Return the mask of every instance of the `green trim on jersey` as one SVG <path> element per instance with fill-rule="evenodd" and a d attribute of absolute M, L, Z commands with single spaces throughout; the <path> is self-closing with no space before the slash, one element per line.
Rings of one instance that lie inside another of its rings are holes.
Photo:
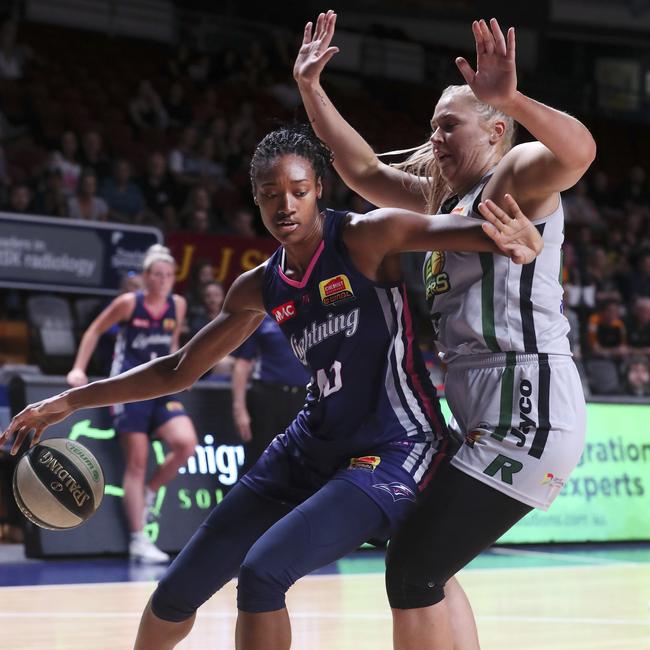
<path fill-rule="evenodd" d="M 479 257 L 482 270 L 481 289 L 481 308 L 483 336 L 487 345 L 492 352 L 500 352 L 501 350 L 496 337 L 494 310 L 494 265 L 493 254 L 482 252 Z"/>
<path fill-rule="evenodd" d="M 490 436 L 500 441 L 504 439 L 510 428 L 512 423 L 513 394 L 514 382 L 514 374 L 516 359 L 516 352 L 506 352 L 506 364 L 501 379 L 500 409 L 498 426 Z"/>

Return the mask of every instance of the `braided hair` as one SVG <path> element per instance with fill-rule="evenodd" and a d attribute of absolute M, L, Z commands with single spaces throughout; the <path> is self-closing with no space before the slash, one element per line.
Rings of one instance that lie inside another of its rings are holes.
<path fill-rule="evenodd" d="M 316 181 L 321 180 L 333 159 L 332 153 L 326 145 L 318 139 L 309 125 L 303 124 L 298 124 L 279 128 L 267 134 L 257 146 L 253 154 L 250 165 L 250 176 L 253 189 L 255 188 L 255 180 L 260 170 L 265 168 L 274 160 L 284 155 L 297 155 L 309 161 L 314 170 Z"/>

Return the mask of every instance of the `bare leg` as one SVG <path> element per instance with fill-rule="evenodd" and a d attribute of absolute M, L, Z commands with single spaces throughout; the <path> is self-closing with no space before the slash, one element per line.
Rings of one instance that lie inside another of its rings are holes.
<path fill-rule="evenodd" d="M 130 533 L 141 532 L 143 525 L 144 497 L 144 487 L 149 440 L 147 434 L 140 432 L 123 434 L 121 442 L 125 453 L 125 470 L 123 480 L 124 497 L 123 503 Z"/>
<path fill-rule="evenodd" d="M 270 612 L 258 613 L 249 613 L 239 610 L 236 626 L 236 650 L 289 650 L 291 643 L 291 628 L 287 608 Z"/>
<path fill-rule="evenodd" d="M 185 621 L 177 623 L 166 621 L 157 617 L 151 610 L 151 601 L 149 601 L 146 606 L 141 619 L 136 639 L 134 646 L 134 650 L 171 650 L 188 635 L 192 628 L 195 619 L 195 615 Z"/>
<path fill-rule="evenodd" d="M 452 631 L 446 600 L 442 600 L 434 605 L 422 608 L 406 609 L 393 609 L 393 640 L 394 650 L 454 650 Z"/>
<path fill-rule="evenodd" d="M 480 646 L 478 636 L 474 615 L 469 601 L 462 587 L 454 576 L 445 584 L 445 598 L 450 616 L 450 619 L 455 650 L 480 650 Z"/>
<path fill-rule="evenodd" d="M 175 477 L 178 471 L 194 453 L 197 440 L 194 427 L 189 417 L 185 416 L 177 416 L 168 421 L 157 429 L 156 434 L 172 449 L 166 456 L 163 463 L 155 471 L 148 484 L 151 490 L 156 491 Z"/>

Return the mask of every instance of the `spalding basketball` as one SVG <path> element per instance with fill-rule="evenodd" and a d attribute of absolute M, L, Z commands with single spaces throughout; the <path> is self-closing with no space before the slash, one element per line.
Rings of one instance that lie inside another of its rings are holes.
<path fill-rule="evenodd" d="M 16 501 L 24 516 L 40 527 L 53 530 L 62 530 L 76 527 L 89 518 L 100 505 L 104 491 L 104 475 L 98 461 L 88 449 L 79 443 L 65 438 L 52 438 L 41 442 L 33 447 L 20 458 L 13 477 L 13 490 Z"/>

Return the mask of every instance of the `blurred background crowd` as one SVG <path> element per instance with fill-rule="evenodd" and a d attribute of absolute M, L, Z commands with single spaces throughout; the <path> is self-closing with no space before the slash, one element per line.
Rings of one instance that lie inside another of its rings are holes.
<path fill-rule="evenodd" d="M 280 12 L 271 26 L 261 27 L 268 14 L 239 20 L 229 38 L 206 43 L 180 30 L 174 45 L 25 21 L 23 5 L 12 5 L 3 17 L 0 29 L 0 205 L 3 212 L 157 226 L 165 235 L 178 231 L 244 237 L 266 236 L 251 197 L 248 169 L 251 153 L 262 135 L 279 122 L 305 119 L 291 71 L 307 9 Z M 546 37 L 544 55 L 520 71 L 520 82 L 528 94 L 578 115 L 591 128 L 599 145 L 599 157 L 587 176 L 563 196 L 566 221 L 563 268 L 564 312 L 571 324 L 571 345 L 582 372 L 586 391 L 598 395 L 650 396 L 650 183 L 647 176 L 648 126 L 618 119 L 595 83 L 585 78 L 578 93 L 570 90 L 590 50 L 584 46 L 582 63 L 563 44 Z M 462 81 L 453 64 L 454 56 L 472 54 L 444 44 L 424 44 L 424 79 L 391 78 L 389 83 L 372 73 L 349 75 L 341 68 L 323 80 L 340 110 L 380 152 L 418 144 L 428 137 L 426 129 L 437 95 L 445 85 Z M 186 293 L 190 303 L 187 337 L 220 311 L 224 291 L 207 260 L 196 261 Z M 322 206 L 364 212 L 372 208 L 330 173 L 324 191 Z M 12 320 L 26 319 L 26 291 L 4 291 L 0 318 Z M 348 31 L 410 44 L 415 39 L 397 28 L 351 24 Z M 417 257 L 407 272 L 414 300 L 419 300 Z M 420 303 L 420 326 L 426 342 L 428 330 L 425 307 Z M 125 276 L 125 289 L 137 285 L 137 274 Z M 437 372 L 433 350 L 428 351 L 433 373 Z M 238 12 L 227 2 L 230 19 Z M 407 2 L 414 12 L 421 3 Z"/>

